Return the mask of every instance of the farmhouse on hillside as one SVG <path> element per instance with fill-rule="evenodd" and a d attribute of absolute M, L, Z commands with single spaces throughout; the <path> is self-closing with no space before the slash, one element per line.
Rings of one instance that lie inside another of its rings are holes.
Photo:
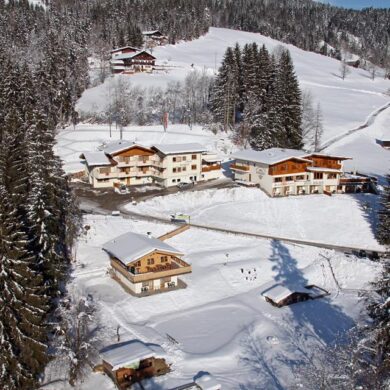
<path fill-rule="evenodd" d="M 137 72 L 152 72 L 155 65 L 156 58 L 151 54 L 147 51 L 138 49 L 130 46 L 125 46 L 127 47 L 118 48 L 111 51 L 111 72 L 116 73 L 131 74 Z"/>
<path fill-rule="evenodd" d="M 158 30 L 152 30 L 150 31 L 143 31 L 142 34 L 144 38 L 144 43 L 146 47 L 150 47 L 163 45 L 167 43 L 169 39 Z"/>
<path fill-rule="evenodd" d="M 102 359 L 102 365 L 95 367 L 95 371 L 102 371 L 108 375 L 114 382 L 118 389 L 123 390 L 130 388 L 132 384 L 139 382 L 143 379 L 166 374 L 171 370 L 165 360 L 166 356 L 165 352 L 160 346 L 153 344 L 147 344 L 136 339 L 108 346 L 104 348 L 99 352 Z"/>
<path fill-rule="evenodd" d="M 339 181 L 343 175 L 343 161 L 349 159 L 348 157 L 334 156 L 321 153 L 307 153 L 300 150 L 290 149 L 272 148 L 263 151 L 245 150 L 233 154 L 234 161 L 231 165 L 231 169 L 234 173 L 234 179 L 246 183 L 251 183 L 260 186 L 269 196 L 281 196 L 307 194 L 323 193 L 330 194 L 338 192 L 345 192 L 345 185 Z"/>
<path fill-rule="evenodd" d="M 168 291 L 172 289 L 183 288 L 187 286 L 177 277 L 192 272 L 191 265 L 182 260 L 183 253 L 175 248 L 160 240 L 152 237 L 150 234 L 139 234 L 130 232 L 122 235 L 104 244 L 103 249 L 109 254 L 112 269 L 111 273 L 114 279 L 118 281 L 123 287 L 131 293 L 138 296 L 148 295 L 151 293 Z"/>
<path fill-rule="evenodd" d="M 208 153 L 202 145 L 196 143 L 180 144 L 164 144 L 148 147 L 129 141 L 115 141 L 108 144 L 100 152 L 85 152 L 80 156 L 85 162 L 85 174 L 88 178 L 89 183 L 95 188 L 110 187 L 122 185 L 128 186 L 154 183 L 166 187 L 174 186 L 180 183 L 210 180 L 222 177 L 221 160 L 216 154 Z"/>

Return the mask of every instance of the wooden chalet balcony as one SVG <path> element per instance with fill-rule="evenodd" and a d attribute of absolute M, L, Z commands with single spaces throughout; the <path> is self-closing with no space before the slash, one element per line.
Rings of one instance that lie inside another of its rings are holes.
<path fill-rule="evenodd" d="M 133 283 L 135 283 L 168 277 L 186 274 L 192 272 L 192 268 L 190 264 L 187 263 L 180 259 L 176 259 L 174 262 L 164 265 L 163 264 L 155 266 L 149 268 L 148 272 L 136 274 L 132 273 L 129 268 L 124 265 L 117 259 L 111 258 L 111 266 L 120 273 Z"/>
<path fill-rule="evenodd" d="M 230 165 L 230 168 L 233 170 L 245 171 L 249 171 L 250 167 L 246 165 L 238 164 L 234 163 Z"/>
<path fill-rule="evenodd" d="M 220 170 L 222 168 L 218 165 L 210 165 L 208 166 L 203 166 L 202 168 L 202 172 L 207 172 L 216 170 Z"/>

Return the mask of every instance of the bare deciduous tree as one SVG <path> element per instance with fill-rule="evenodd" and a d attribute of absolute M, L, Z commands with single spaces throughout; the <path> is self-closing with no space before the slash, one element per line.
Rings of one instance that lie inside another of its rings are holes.
<path fill-rule="evenodd" d="M 339 67 L 340 73 L 340 77 L 344 80 L 346 77 L 350 72 L 350 70 L 347 64 L 345 59 L 343 59 L 340 64 L 340 69 Z"/>

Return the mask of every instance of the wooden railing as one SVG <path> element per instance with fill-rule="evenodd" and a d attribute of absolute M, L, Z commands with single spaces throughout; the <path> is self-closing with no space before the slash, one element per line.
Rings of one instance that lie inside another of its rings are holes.
<path fill-rule="evenodd" d="M 202 172 L 207 172 L 216 170 L 220 170 L 221 167 L 218 165 L 209 165 L 211 166 L 206 166 L 202 167 Z"/>
<path fill-rule="evenodd" d="M 111 258 L 111 265 L 115 270 L 119 272 L 130 281 L 133 283 L 135 283 L 167 277 L 185 274 L 192 272 L 192 266 L 180 259 L 175 259 L 175 262 L 179 264 L 179 267 L 161 271 L 143 273 L 139 274 L 134 274 L 129 271 L 127 267 L 123 265 L 120 261 L 114 258 Z"/>
<path fill-rule="evenodd" d="M 231 163 L 230 168 L 234 170 L 249 171 L 250 167 L 245 165 L 236 164 L 232 164 Z"/>

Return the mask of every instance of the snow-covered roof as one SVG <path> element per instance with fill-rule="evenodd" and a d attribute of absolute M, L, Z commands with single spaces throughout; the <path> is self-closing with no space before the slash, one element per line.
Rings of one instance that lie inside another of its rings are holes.
<path fill-rule="evenodd" d="M 238 151 L 231 156 L 235 159 L 262 163 L 269 165 L 275 164 L 292 158 L 297 158 L 301 160 L 306 161 L 303 157 L 308 154 L 301 150 L 291 149 L 274 148 L 270 148 L 262 151 L 257 151 L 249 149 Z"/>
<path fill-rule="evenodd" d="M 125 46 L 123 47 L 117 48 L 110 51 L 112 53 L 119 51 L 125 50 L 126 49 L 130 49 L 139 51 L 141 49 L 131 46 Z"/>
<path fill-rule="evenodd" d="M 214 153 L 204 153 L 206 154 L 202 154 L 202 160 L 206 161 L 207 162 L 220 162 L 224 159 L 218 155 Z"/>
<path fill-rule="evenodd" d="M 312 153 L 311 153 L 303 155 L 304 158 L 314 157 L 316 156 L 321 157 L 325 157 L 342 160 L 352 159 L 353 158 L 342 156 L 338 156 L 325 153 L 318 152 L 314 152 Z"/>
<path fill-rule="evenodd" d="M 84 158 L 88 166 L 90 166 L 112 165 L 112 164 L 107 156 L 102 152 L 84 152 L 81 156 L 81 158 Z"/>
<path fill-rule="evenodd" d="M 194 381 L 200 388 L 202 390 L 221 390 L 221 385 L 215 378 L 215 377 L 210 374 L 205 374 L 198 378 Z"/>
<path fill-rule="evenodd" d="M 187 143 L 183 144 L 162 144 L 154 145 L 154 148 L 166 155 L 170 154 L 187 153 L 193 153 L 198 152 L 198 153 L 206 151 L 206 148 L 202 145 L 198 143 Z"/>
<path fill-rule="evenodd" d="M 336 172 L 338 173 L 343 172 L 339 169 L 326 168 L 320 167 L 307 167 L 308 172 L 309 171 L 318 172 Z"/>
<path fill-rule="evenodd" d="M 182 255 L 182 252 L 162 241 L 146 234 L 140 234 L 129 232 L 119 236 L 114 239 L 107 242 L 103 245 L 103 249 L 109 254 L 126 264 L 136 260 L 145 255 L 156 250 L 173 253 L 178 255 Z"/>
<path fill-rule="evenodd" d="M 150 31 L 143 31 L 142 34 L 145 35 L 152 35 L 157 33 L 161 33 L 160 32 L 159 30 L 152 30 Z"/>
<path fill-rule="evenodd" d="M 303 287 L 289 287 L 279 284 L 277 284 L 273 286 L 262 292 L 262 295 L 276 303 L 278 303 L 282 301 L 292 294 L 297 292 L 301 293 L 310 294 L 310 291 Z"/>
<path fill-rule="evenodd" d="M 118 141 L 113 141 L 105 145 L 103 149 L 103 152 L 109 155 L 111 155 L 122 151 L 130 148 L 137 145 L 133 141 L 121 140 L 116 140 Z"/>
<path fill-rule="evenodd" d="M 155 58 L 155 57 L 148 52 L 146 51 L 136 51 L 138 52 L 126 53 L 115 56 L 115 59 L 129 59 L 134 57 L 140 54 L 145 53 L 146 53 L 152 57 Z"/>
<path fill-rule="evenodd" d="M 104 348 L 99 352 L 103 360 L 112 366 L 113 371 L 136 364 L 141 360 L 152 357 L 159 358 L 166 358 L 166 353 L 159 345 L 151 344 L 146 344 L 138 340 L 131 340 L 124 342 L 111 345 Z"/>

